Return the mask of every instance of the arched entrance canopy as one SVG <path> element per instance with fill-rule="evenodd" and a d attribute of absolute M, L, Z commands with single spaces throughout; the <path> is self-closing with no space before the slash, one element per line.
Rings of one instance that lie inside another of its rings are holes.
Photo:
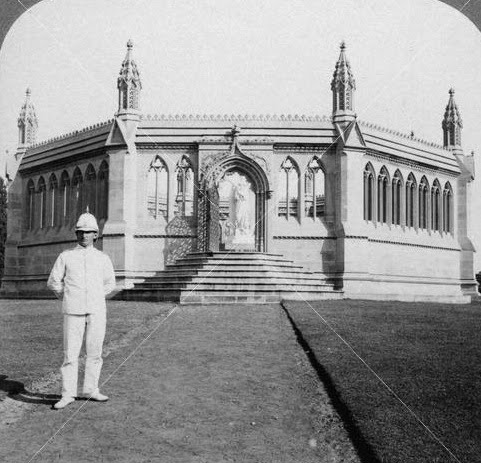
<path fill-rule="evenodd" d="M 266 173 L 256 161 L 247 156 L 237 147 L 233 150 L 220 157 L 206 169 L 205 174 L 201 176 L 200 182 L 198 218 L 198 250 L 202 252 L 209 251 L 219 251 L 220 247 L 221 235 L 219 195 L 219 183 L 231 172 L 236 172 L 244 176 L 249 180 L 255 195 L 255 251 L 266 252 L 266 237 L 267 221 L 266 212 L 267 208 L 266 202 L 270 197 L 270 185 Z"/>

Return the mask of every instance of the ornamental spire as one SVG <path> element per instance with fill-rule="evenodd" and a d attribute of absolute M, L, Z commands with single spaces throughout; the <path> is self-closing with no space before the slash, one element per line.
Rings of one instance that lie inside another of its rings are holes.
<path fill-rule="evenodd" d="M 334 119 L 342 118 L 345 121 L 347 115 L 349 119 L 355 119 L 353 96 L 354 98 L 355 84 L 355 80 L 345 53 L 346 46 L 344 40 L 340 45 L 340 53 L 339 58 L 336 64 L 331 83 L 331 88 L 333 95 L 333 113 Z"/>
<path fill-rule="evenodd" d="M 456 148 L 461 149 L 461 130 L 463 126 L 461 117 L 458 108 L 454 99 L 455 90 L 452 87 L 449 91 L 450 98 L 447 105 L 442 123 L 443 133 L 443 144 L 445 148 L 450 149 Z"/>
<path fill-rule="evenodd" d="M 21 108 L 18 120 L 19 135 L 18 146 L 19 148 L 23 148 L 27 146 L 35 143 L 38 126 L 38 122 L 34 107 L 30 99 L 31 93 L 30 88 L 27 88 L 25 101 Z"/>
<path fill-rule="evenodd" d="M 139 99 L 141 87 L 142 87 L 139 72 L 136 64 L 132 57 L 133 42 L 130 39 L 127 43 L 127 52 L 120 71 L 117 84 L 119 95 L 119 101 L 118 112 L 119 114 L 123 113 L 138 112 L 139 108 Z"/>

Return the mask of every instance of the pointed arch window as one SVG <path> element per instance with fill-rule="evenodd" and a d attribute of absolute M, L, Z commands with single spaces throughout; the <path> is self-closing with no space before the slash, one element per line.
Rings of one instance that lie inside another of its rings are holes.
<path fill-rule="evenodd" d="M 375 186 L 374 180 L 375 178 L 375 173 L 373 168 L 370 163 L 365 166 L 364 172 L 364 220 L 370 221 L 374 221 L 375 199 L 375 192 L 374 194 Z"/>
<path fill-rule="evenodd" d="M 418 204 L 419 224 L 419 228 L 424 229 L 428 229 L 428 203 L 429 185 L 426 177 L 423 177 L 419 185 L 418 194 Z"/>
<path fill-rule="evenodd" d="M 392 182 L 392 190 L 391 194 L 392 200 L 392 225 L 401 225 L 402 198 L 403 184 L 401 173 L 397 170 L 394 175 Z"/>
<path fill-rule="evenodd" d="M 189 161 L 186 157 L 183 157 L 176 167 L 177 179 L 176 211 L 179 216 L 193 216 L 193 201 L 194 179 L 194 175 L 192 167 Z"/>
<path fill-rule="evenodd" d="M 39 222 L 39 228 L 45 228 L 47 225 L 47 190 L 45 181 L 43 177 L 40 177 L 38 184 L 38 200 Z"/>
<path fill-rule="evenodd" d="M 388 219 L 388 198 L 389 178 L 388 173 L 385 167 L 383 167 L 380 172 L 378 179 L 378 196 L 377 200 L 378 208 L 378 221 L 382 223 L 387 223 Z"/>
<path fill-rule="evenodd" d="M 279 186 L 280 194 L 278 208 L 278 215 L 283 216 L 287 218 L 292 217 L 298 217 L 299 177 L 299 171 L 296 165 L 292 159 L 289 157 L 282 163 L 279 178 Z"/>
<path fill-rule="evenodd" d="M 70 218 L 74 221 L 84 212 L 83 209 L 84 184 L 82 174 L 78 166 L 73 173 L 72 182 L 71 194 L 72 202 L 72 210 L 73 216 Z"/>
<path fill-rule="evenodd" d="M 103 161 L 99 168 L 97 180 L 97 214 L 99 219 L 107 219 L 108 215 L 108 200 L 109 178 L 109 167 L 106 161 Z"/>
<path fill-rule="evenodd" d="M 168 215 L 168 172 L 165 162 L 157 155 L 150 165 L 148 172 L 147 186 L 148 190 L 147 197 L 147 207 L 149 215 L 156 219 L 160 217 L 167 219 Z"/>
<path fill-rule="evenodd" d="M 27 189 L 25 209 L 25 228 L 28 230 L 32 230 L 34 227 L 34 222 L 35 200 L 35 187 L 34 183 L 32 179 L 30 179 L 27 184 Z"/>
<path fill-rule="evenodd" d="M 92 164 L 89 164 L 86 171 L 85 176 L 85 186 L 84 191 L 85 195 L 83 207 L 85 210 L 88 206 L 90 213 L 97 217 L 97 184 L 96 173 L 94 168 Z"/>
<path fill-rule="evenodd" d="M 58 182 L 55 174 L 52 174 L 49 179 L 49 184 L 47 200 L 48 220 L 48 226 L 53 227 L 59 224 L 59 207 Z"/>
<path fill-rule="evenodd" d="M 69 222 L 71 213 L 71 188 L 70 179 L 68 174 L 65 170 L 61 176 L 60 184 L 59 199 L 60 214 L 59 215 L 61 224 L 66 224 Z"/>
<path fill-rule="evenodd" d="M 443 232 L 449 233 L 453 233 L 453 216 L 454 218 L 453 209 L 453 191 L 451 186 L 448 181 L 445 185 L 443 192 Z"/>
<path fill-rule="evenodd" d="M 316 156 L 310 162 L 305 173 L 305 215 L 308 217 L 323 217 L 325 214 L 325 174 L 320 161 Z"/>
<path fill-rule="evenodd" d="M 434 231 L 441 231 L 442 202 L 441 201 L 441 187 L 437 178 L 433 183 L 431 191 L 431 226 Z"/>
<path fill-rule="evenodd" d="M 405 190 L 406 214 L 406 227 L 415 227 L 415 202 L 416 182 L 415 178 L 411 172 L 408 177 L 406 184 Z"/>

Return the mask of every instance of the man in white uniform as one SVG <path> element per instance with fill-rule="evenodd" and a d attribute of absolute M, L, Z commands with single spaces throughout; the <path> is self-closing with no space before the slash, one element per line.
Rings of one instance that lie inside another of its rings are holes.
<path fill-rule="evenodd" d="M 99 229 L 95 217 L 88 212 L 80 215 L 75 229 L 78 243 L 75 248 L 62 252 L 57 259 L 50 274 L 47 285 L 62 302 L 62 309 L 64 316 L 64 361 L 61 369 L 63 386 L 61 400 L 54 405 L 54 409 L 62 409 L 74 401 L 77 394 L 78 370 L 78 361 L 85 331 L 86 333 L 86 359 L 83 389 L 83 396 L 91 400 L 103 402 L 107 401 L 108 397 L 100 393 L 98 386 L 102 362 L 102 349 L 106 326 L 106 306 L 105 297 L 115 289 L 115 276 L 110 258 L 92 245 L 98 236 Z"/>

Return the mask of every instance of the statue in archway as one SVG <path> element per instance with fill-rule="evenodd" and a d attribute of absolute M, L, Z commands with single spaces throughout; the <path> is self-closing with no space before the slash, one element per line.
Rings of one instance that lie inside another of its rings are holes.
<path fill-rule="evenodd" d="M 255 248 L 255 237 L 254 233 L 255 225 L 255 194 L 248 178 L 243 174 L 237 171 L 232 171 L 227 173 L 219 185 L 219 189 L 220 199 L 219 203 L 220 215 L 220 221 L 222 233 L 221 246 L 226 249 L 235 249 L 250 250 Z"/>
<path fill-rule="evenodd" d="M 238 180 L 233 186 L 233 191 L 235 210 L 235 229 L 241 234 L 249 234 L 251 226 L 250 221 L 250 215 L 251 211 L 249 206 L 248 197 L 250 186 L 247 182 L 246 178 L 242 176 L 238 176 Z"/>

